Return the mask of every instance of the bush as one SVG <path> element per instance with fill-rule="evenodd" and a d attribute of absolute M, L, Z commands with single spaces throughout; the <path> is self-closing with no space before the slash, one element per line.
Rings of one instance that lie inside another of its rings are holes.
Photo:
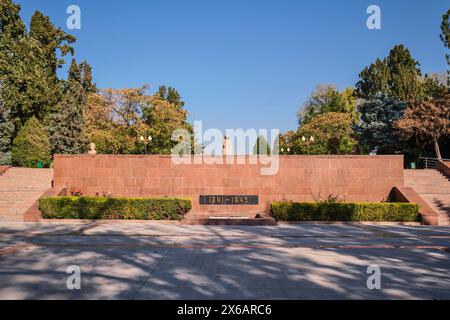
<path fill-rule="evenodd" d="M 271 206 L 272 216 L 279 221 L 359 221 L 382 222 L 419 222 L 419 207 L 417 204 L 403 203 L 297 203 L 283 201 L 285 202 L 274 202 Z"/>
<path fill-rule="evenodd" d="M 39 207 L 44 219 L 89 219 L 94 220 L 98 219 L 137 220 L 181 220 L 186 213 L 191 209 L 191 200 L 187 198 L 115 198 L 93 197 L 44 197 L 39 200 Z"/>
<path fill-rule="evenodd" d="M 48 134 L 44 128 L 35 117 L 31 117 L 25 124 L 19 132 L 16 138 L 14 139 L 12 149 L 12 161 L 13 165 L 21 167 L 37 167 L 38 162 L 42 162 L 45 166 L 49 167 L 51 160 L 51 149 Z"/>

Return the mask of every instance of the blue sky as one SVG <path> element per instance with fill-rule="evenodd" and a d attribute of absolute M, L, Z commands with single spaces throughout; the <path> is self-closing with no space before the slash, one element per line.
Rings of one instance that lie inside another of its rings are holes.
<path fill-rule="evenodd" d="M 77 37 L 76 60 L 86 60 L 93 65 L 95 80 L 100 88 L 137 87 L 147 82 L 154 91 L 163 84 L 177 88 L 186 102 L 190 120 L 202 120 L 205 128 L 268 128 L 276 128 L 284 131 L 297 128 L 296 112 L 317 84 L 335 84 L 341 89 L 355 84 L 360 71 L 378 57 L 384 57 L 395 44 L 404 43 L 420 63 L 423 72 L 441 72 L 446 70 L 445 49 L 439 38 L 441 16 L 450 6 L 446 0 L 419 0 L 372 1 L 350 0 L 344 1 L 328 0 L 316 1 L 258 0 L 138 0 L 118 1 L 96 0 L 20 0 L 22 16 L 27 23 L 36 9 L 50 16 L 53 22 L 66 30 L 66 8 L 72 4 L 80 5 L 82 16 L 82 29 L 69 31 Z M 382 30 L 370 30 L 366 29 L 367 7 L 372 4 L 380 5 L 382 12 Z"/>

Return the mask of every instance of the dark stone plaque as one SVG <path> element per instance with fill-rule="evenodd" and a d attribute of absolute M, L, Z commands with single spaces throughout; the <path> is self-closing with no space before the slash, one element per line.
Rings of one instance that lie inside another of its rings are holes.
<path fill-rule="evenodd" d="M 259 205 L 259 196 L 255 195 L 200 195 L 200 205 L 255 205 Z"/>

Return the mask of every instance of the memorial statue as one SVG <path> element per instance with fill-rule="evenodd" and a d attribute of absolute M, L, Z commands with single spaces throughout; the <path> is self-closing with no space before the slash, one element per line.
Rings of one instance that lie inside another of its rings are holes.
<path fill-rule="evenodd" d="M 232 155 L 232 146 L 231 141 L 229 137 L 225 136 L 224 139 L 224 141 L 222 147 L 222 155 L 226 156 L 231 155 Z"/>
<path fill-rule="evenodd" d="M 97 154 L 96 147 L 95 143 L 90 143 L 89 148 L 88 154 L 91 155 L 95 155 Z"/>

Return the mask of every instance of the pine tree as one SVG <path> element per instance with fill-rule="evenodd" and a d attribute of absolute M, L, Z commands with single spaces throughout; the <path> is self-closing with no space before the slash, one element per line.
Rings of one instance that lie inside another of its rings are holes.
<path fill-rule="evenodd" d="M 82 85 L 84 90 L 86 94 L 95 93 L 97 92 L 97 88 L 95 83 L 93 83 L 92 68 L 90 64 L 85 61 L 84 61 L 81 66 L 82 72 Z"/>
<path fill-rule="evenodd" d="M 67 83 L 62 101 L 57 106 L 58 111 L 50 116 L 48 131 L 49 131 L 52 150 L 54 154 L 77 154 L 85 152 L 87 146 L 87 142 L 83 134 L 84 124 L 83 110 L 86 96 L 82 85 L 81 70 L 81 66 L 77 64 L 75 60 L 72 60 Z"/>
<path fill-rule="evenodd" d="M 361 115 L 360 122 L 355 128 L 357 133 L 359 134 L 360 144 L 367 146 L 372 150 L 377 150 L 378 153 L 383 154 L 391 154 L 398 150 L 402 150 L 394 125 L 395 121 L 401 118 L 406 107 L 406 103 L 393 99 L 382 93 L 379 93 L 371 99 L 362 101 L 358 106 L 358 109 Z"/>
<path fill-rule="evenodd" d="M 356 85 L 356 93 L 359 98 L 367 99 L 371 99 L 378 93 L 383 93 L 392 98 L 402 101 L 406 101 L 418 98 L 422 92 L 420 80 L 421 72 L 419 68 L 420 64 L 412 58 L 410 51 L 403 45 L 397 45 L 390 51 L 389 56 L 382 60 L 378 59 L 371 65 L 363 70 L 359 75 L 360 79 Z"/>
<path fill-rule="evenodd" d="M 166 101 L 174 105 L 179 108 L 180 108 L 184 107 L 185 103 L 185 102 L 181 100 L 181 96 L 178 91 L 174 88 L 168 86 L 168 90 L 165 86 L 160 86 L 159 89 L 158 93 L 161 98 Z"/>

